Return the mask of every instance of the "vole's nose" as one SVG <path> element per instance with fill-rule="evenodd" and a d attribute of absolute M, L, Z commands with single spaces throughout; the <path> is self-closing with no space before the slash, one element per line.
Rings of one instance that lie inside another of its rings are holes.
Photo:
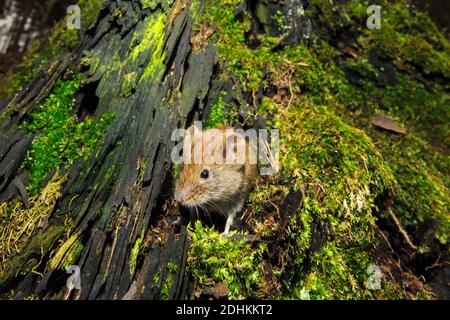
<path fill-rule="evenodd" d="M 184 192 L 176 192 L 175 195 L 175 199 L 178 203 L 183 204 L 186 200 L 186 196 Z"/>

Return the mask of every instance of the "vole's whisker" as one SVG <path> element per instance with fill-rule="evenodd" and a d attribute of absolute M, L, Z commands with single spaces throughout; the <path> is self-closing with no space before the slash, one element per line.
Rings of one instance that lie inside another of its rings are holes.
<path fill-rule="evenodd" d="M 196 212 L 196 216 L 198 220 L 199 219 L 199 215 L 197 206 L 194 206 Z"/>
<path fill-rule="evenodd" d="M 227 198 L 226 198 L 222 196 L 223 197 L 219 197 L 220 200 L 226 201 L 232 204 L 237 206 L 238 204 L 237 202 L 232 200 L 233 199 Z"/>
<path fill-rule="evenodd" d="M 208 204 L 212 206 L 220 212 L 218 213 L 220 213 L 226 217 L 228 215 L 225 212 L 214 203 L 210 201 L 207 201 Z"/>
<path fill-rule="evenodd" d="M 212 218 L 208 209 L 202 204 L 199 205 L 203 208 L 203 209 L 207 215 L 210 221 L 212 221 Z"/>

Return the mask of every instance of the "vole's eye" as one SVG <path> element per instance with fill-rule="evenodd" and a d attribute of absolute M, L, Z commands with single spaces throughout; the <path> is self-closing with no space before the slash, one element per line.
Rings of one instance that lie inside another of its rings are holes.
<path fill-rule="evenodd" d="M 208 170 L 206 169 L 204 169 L 201 173 L 201 178 L 203 179 L 207 179 L 209 178 L 209 174 L 210 174 Z"/>

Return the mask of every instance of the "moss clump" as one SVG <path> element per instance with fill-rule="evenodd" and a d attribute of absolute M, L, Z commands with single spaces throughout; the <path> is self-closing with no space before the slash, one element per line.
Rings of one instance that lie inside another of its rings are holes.
<path fill-rule="evenodd" d="M 201 222 L 197 221 L 191 230 L 192 240 L 192 244 L 189 252 L 188 263 L 189 270 L 199 285 L 204 284 L 211 280 L 217 283 L 222 282 L 226 283 L 229 289 L 229 299 L 240 299 L 256 296 L 258 286 L 263 273 L 260 265 L 262 254 L 265 250 L 265 245 L 259 245 L 256 249 L 251 247 L 251 245 L 240 239 L 233 240 L 231 235 L 227 238 L 222 236 L 215 230 L 202 226 Z"/>
<path fill-rule="evenodd" d="M 157 272 L 155 272 L 152 278 L 151 286 L 152 290 L 156 286 L 160 279 L 160 275 L 159 271 Z"/>
<path fill-rule="evenodd" d="M 133 247 L 130 256 L 131 254 L 130 261 L 130 274 L 133 275 L 135 270 L 136 266 L 137 259 L 141 245 L 144 239 L 145 234 L 145 230 L 144 229 L 141 233 L 140 237 L 137 239 Z"/>
<path fill-rule="evenodd" d="M 413 62 L 403 55 L 415 56 L 417 49 L 409 47 L 398 48 L 401 52 L 390 57 L 377 53 L 386 59 L 391 59 L 391 66 L 396 69 L 389 75 L 384 67 L 371 60 L 370 55 L 371 50 L 378 51 L 378 46 L 387 44 L 384 38 L 376 38 L 376 31 L 363 29 L 358 41 L 364 44 L 357 53 L 357 57 L 343 57 L 342 51 L 319 39 L 311 48 L 306 49 L 302 46 L 285 50 L 289 60 L 296 61 L 308 60 L 309 67 L 304 71 L 295 73 L 296 81 L 304 91 L 304 95 L 313 102 L 330 105 L 344 122 L 363 129 L 380 151 L 395 181 L 391 189 L 394 196 L 394 206 L 398 212 L 401 221 L 414 235 L 427 220 L 436 222 L 435 238 L 442 243 L 448 243 L 448 232 L 449 180 L 448 157 L 445 150 L 449 142 L 449 115 L 448 102 L 450 98 L 447 86 L 432 80 L 408 66 Z M 394 37 L 402 37 L 402 33 L 407 33 L 412 40 L 418 42 L 427 41 L 434 51 L 443 54 L 449 54 L 449 43 L 424 14 L 409 9 L 404 1 L 394 2 L 383 2 L 384 13 L 388 15 L 385 19 L 382 29 L 389 29 Z M 385 113 L 410 130 L 406 137 L 393 135 L 376 130 L 370 125 L 371 118 L 377 113 Z M 367 4 L 353 1 L 346 5 L 338 6 L 340 13 L 357 21 L 348 20 L 347 23 L 360 23 L 366 15 Z M 322 1 L 315 1 L 311 11 L 318 7 L 325 11 L 329 6 Z M 394 77 L 394 83 L 378 83 L 385 76 Z M 350 82 L 348 75 L 349 70 L 357 81 Z M 446 71 L 435 71 L 446 77 Z M 334 9 L 335 18 L 341 17 Z M 330 30 L 334 26 L 325 24 Z M 421 242 L 420 235 L 416 241 Z M 432 59 L 439 64 L 439 60 Z"/>
<path fill-rule="evenodd" d="M 450 206 L 449 163 L 448 157 L 432 150 L 428 144 L 417 136 L 399 137 L 391 137 L 386 140 L 381 132 L 376 134 L 386 161 L 390 162 L 390 167 L 396 178 L 397 182 L 394 190 L 395 194 L 394 206 L 403 224 L 415 237 L 415 245 L 426 249 L 431 244 L 429 239 L 420 236 L 420 227 L 430 223 L 433 225 L 431 235 L 443 245 L 447 245 L 450 241 L 450 219 L 447 211 Z"/>
<path fill-rule="evenodd" d="M 177 264 L 173 262 L 169 262 L 168 265 L 167 270 L 168 268 L 168 274 L 166 279 L 162 287 L 161 292 L 161 298 L 164 300 L 168 300 L 170 296 L 170 291 L 173 285 L 175 277 L 178 271 L 178 266 Z"/>
<path fill-rule="evenodd" d="M 378 30 L 370 30 L 366 28 L 362 28 L 362 33 L 358 40 L 359 43 L 364 49 L 376 51 L 381 58 L 393 60 L 400 69 L 408 68 L 408 64 L 420 67 L 427 74 L 441 74 L 446 77 L 450 77 L 450 47 L 448 41 L 432 22 L 426 14 L 416 10 L 411 6 L 409 1 L 380 1 L 382 4 L 382 27 Z M 363 11 L 371 4 L 370 1 L 351 1 L 343 10 L 352 18 L 359 21 L 368 15 Z M 322 6 L 324 1 L 314 1 Z"/>
<path fill-rule="evenodd" d="M 218 100 L 211 108 L 211 113 L 207 121 L 206 120 L 205 128 L 212 128 L 216 127 L 220 125 L 230 125 L 237 120 L 237 116 L 238 114 L 236 105 L 232 103 L 230 104 L 225 103 L 223 99 L 226 93 L 222 92 L 219 96 Z"/>
<path fill-rule="evenodd" d="M 82 239 L 77 239 L 71 246 L 69 250 L 67 252 L 62 262 L 61 263 L 61 267 L 66 270 L 76 262 L 80 256 L 84 248 L 84 246 L 81 240 Z"/>
<path fill-rule="evenodd" d="M 394 185 L 394 178 L 388 166 L 368 136 L 362 131 L 345 123 L 325 106 L 316 105 L 306 100 L 301 101 L 295 100 L 288 110 L 280 108 L 270 101 L 264 101 L 265 112 L 269 112 L 275 108 L 278 112 L 273 119 L 273 127 L 280 129 L 280 162 L 282 166 L 282 176 L 290 177 L 289 181 L 295 189 L 300 189 L 307 180 L 310 186 L 305 194 L 303 209 L 298 213 L 300 218 L 291 220 L 288 236 L 291 239 L 289 250 L 297 253 L 289 265 L 283 266 L 278 270 L 278 275 L 282 278 L 287 276 L 287 270 L 294 268 L 284 289 L 284 298 L 332 299 L 337 297 L 346 299 L 373 298 L 374 294 L 365 288 L 365 282 L 368 276 L 366 271 L 371 262 L 368 252 L 375 242 L 372 228 L 375 222 L 373 214 L 376 198 Z M 316 230 L 312 228 L 313 223 L 320 226 L 327 226 L 327 232 L 335 235 L 334 240 L 328 242 L 309 258 L 308 264 L 312 267 L 311 271 L 303 270 L 308 257 L 307 252 L 312 245 Z M 261 203 L 266 197 L 273 198 L 277 192 L 287 193 L 282 187 L 274 187 L 271 195 L 259 194 L 259 189 L 253 194 L 252 203 Z M 292 278 L 301 279 L 297 282 Z"/>
<path fill-rule="evenodd" d="M 160 2 L 156 0 L 143 0 L 139 1 L 141 2 L 143 9 L 151 8 L 149 9 L 153 10 L 157 7 Z"/>
<path fill-rule="evenodd" d="M 122 84 L 121 93 L 122 97 L 126 98 L 130 96 L 131 96 L 135 89 L 137 84 L 137 76 L 136 72 L 133 72 L 126 74 L 124 78 L 124 82 Z"/>
<path fill-rule="evenodd" d="M 392 188 L 394 206 L 401 222 L 416 237 L 415 241 L 421 246 L 427 246 L 419 231 L 423 225 L 432 221 L 434 238 L 442 244 L 448 244 L 449 222 L 448 214 L 450 187 L 447 147 L 449 143 L 449 114 L 448 103 L 450 99 L 448 87 L 439 81 L 430 80 L 426 74 L 434 73 L 443 77 L 449 77 L 446 70 L 449 59 L 444 63 L 434 55 L 448 55 L 450 51 L 450 44 L 423 13 L 414 11 L 403 1 L 396 2 L 383 2 L 384 22 L 381 30 L 369 30 L 363 29 L 358 41 L 361 45 L 357 58 L 342 58 L 342 52 L 321 41 L 310 49 L 316 61 L 323 61 L 327 89 L 321 85 L 318 89 L 325 93 L 320 96 L 319 102 L 336 105 L 335 109 L 343 120 L 351 125 L 363 128 L 377 146 L 394 176 L 395 182 Z M 408 136 L 397 136 L 376 130 L 369 124 L 375 113 L 385 113 L 409 130 Z M 341 13 L 357 21 L 365 17 L 360 8 L 367 8 L 365 3 L 352 1 L 346 6 L 340 7 Z M 420 43 L 426 42 L 435 67 L 431 66 L 427 59 L 420 57 L 419 49 L 407 46 L 400 46 L 402 37 L 408 37 L 408 41 Z M 381 57 L 389 61 L 387 65 L 380 65 L 370 59 L 370 51 L 375 51 Z M 394 78 L 394 83 L 379 83 L 379 79 L 387 76 Z M 389 42 L 377 32 L 385 32 L 394 38 Z M 390 54 L 384 54 L 380 47 L 390 44 L 396 47 L 385 50 Z M 345 70 L 350 71 L 357 82 L 350 82 Z M 315 68 L 313 73 L 317 79 L 322 70 Z M 388 76 L 384 66 L 395 68 Z M 325 6 L 323 1 L 315 1 L 315 6 Z M 419 72 L 411 66 L 421 66 L 424 72 Z M 308 86 L 305 94 L 309 95 L 311 91 Z M 335 64 L 336 60 L 340 60 L 340 65 Z M 415 57 L 418 61 L 413 61 L 410 57 Z M 356 23 L 350 19 L 348 23 Z"/>
<path fill-rule="evenodd" d="M 20 253 L 30 237 L 39 227 L 45 227 L 45 221 L 51 213 L 57 201 L 61 196 L 61 185 L 66 181 L 66 176 L 62 177 L 56 172 L 53 178 L 43 189 L 40 194 L 31 197 L 29 201 L 30 206 L 28 210 L 24 204 L 18 201 L 8 202 L 4 202 L 0 204 L 0 272 L 1 275 L 6 268 L 7 264 L 11 261 L 11 257 Z"/>
<path fill-rule="evenodd" d="M 80 80 L 59 81 L 53 91 L 47 99 L 35 109 L 31 116 L 31 121 L 24 126 L 37 137 L 33 140 L 32 145 L 22 166 L 30 171 L 30 183 L 27 190 L 35 194 L 39 189 L 41 183 L 52 169 L 60 166 L 69 167 L 77 159 L 83 156 L 89 156 L 92 151 L 102 137 L 107 125 L 113 121 L 115 115 L 109 114 L 105 114 L 98 120 L 90 118 L 80 123 L 72 111 L 74 100 L 74 95 L 80 84 Z"/>
<path fill-rule="evenodd" d="M 337 117 L 324 106 L 309 105 L 306 103 L 293 106 L 290 111 L 283 112 L 281 117 L 275 121 L 275 127 L 280 128 L 282 137 L 281 144 L 284 152 L 281 156 L 284 170 L 294 173 L 294 177 L 303 182 L 309 179 L 313 178 L 327 190 L 326 195 L 323 200 L 328 208 L 332 210 L 339 210 L 343 213 L 358 212 L 368 209 L 372 205 L 367 197 L 372 197 L 392 184 L 393 178 L 388 168 L 368 136 L 362 131 L 347 124 Z"/>
<path fill-rule="evenodd" d="M 439 84 L 426 84 L 416 81 L 413 76 L 400 74 L 398 77 L 398 83 L 394 86 L 389 86 L 384 91 L 376 88 L 372 91 L 374 94 L 372 99 L 379 99 L 380 103 L 379 109 L 385 109 L 394 117 L 398 118 L 408 127 L 412 129 L 411 131 L 420 138 L 439 148 L 450 144 L 450 125 L 447 120 L 450 116 L 450 110 L 448 106 L 450 102 L 450 93 L 443 87 Z"/>
<path fill-rule="evenodd" d="M 217 44 L 217 49 L 221 57 L 226 57 L 229 68 L 241 83 L 245 91 L 256 92 L 260 85 L 261 80 L 264 76 L 264 72 L 267 66 L 267 61 L 278 61 L 277 55 L 270 50 L 279 42 L 278 38 L 260 35 L 258 40 L 262 43 L 259 47 L 250 49 L 245 42 L 245 33 L 250 30 L 251 25 L 249 17 L 245 12 L 242 21 L 238 21 L 234 11 L 227 8 L 235 8 L 243 1 L 237 0 L 226 0 L 218 4 L 208 1 L 205 5 L 205 10 L 200 19 L 196 22 L 200 25 L 206 22 L 218 28 L 218 32 L 209 39 Z"/>
<path fill-rule="evenodd" d="M 136 32 L 132 41 L 133 47 L 129 56 L 132 62 L 139 59 L 144 52 L 151 50 L 152 54 L 151 57 L 146 66 L 142 78 L 155 77 L 157 73 L 162 71 L 163 63 L 165 59 L 165 53 L 163 52 L 165 23 L 166 23 L 167 17 L 162 11 L 159 14 L 155 13 L 147 17 L 142 24 L 142 29 Z"/>

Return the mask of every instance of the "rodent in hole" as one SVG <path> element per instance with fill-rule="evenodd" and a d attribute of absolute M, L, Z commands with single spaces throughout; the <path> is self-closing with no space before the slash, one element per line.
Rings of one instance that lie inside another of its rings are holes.
<path fill-rule="evenodd" d="M 176 182 L 175 193 L 175 200 L 180 204 L 190 209 L 201 209 L 208 213 L 216 213 L 223 214 L 226 218 L 226 222 L 223 235 L 227 235 L 237 213 L 242 209 L 245 199 L 254 185 L 257 176 L 256 153 L 255 148 L 247 141 L 243 135 L 231 127 L 225 126 L 201 131 L 192 125 L 187 131 L 183 146 L 183 162 Z M 225 161 L 234 157 L 234 162 Z"/>

